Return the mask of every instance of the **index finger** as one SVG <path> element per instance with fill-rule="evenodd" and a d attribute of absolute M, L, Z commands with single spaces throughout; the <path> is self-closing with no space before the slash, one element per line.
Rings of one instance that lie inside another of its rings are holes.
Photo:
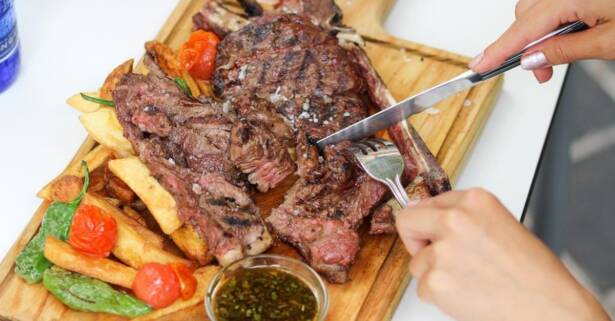
<path fill-rule="evenodd" d="M 566 22 L 576 21 L 574 12 L 570 9 L 552 1 L 540 1 L 531 7 L 505 31 L 503 35 L 491 45 L 480 55 L 472 62 L 470 67 L 477 72 L 485 72 L 495 68 L 502 64 L 507 58 L 520 51 L 532 42 L 544 36 Z"/>

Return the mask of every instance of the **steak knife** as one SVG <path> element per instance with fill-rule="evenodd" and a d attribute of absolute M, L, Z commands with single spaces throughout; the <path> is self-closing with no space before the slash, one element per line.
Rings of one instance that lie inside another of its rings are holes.
<path fill-rule="evenodd" d="M 587 29 L 588 27 L 585 23 L 579 21 L 566 25 L 531 43 L 522 50 L 505 61 L 502 65 L 495 69 L 484 73 L 477 73 L 470 70 L 448 81 L 438 85 L 406 99 L 381 111 L 351 125 L 318 141 L 317 146 L 322 150 L 326 145 L 338 143 L 342 141 L 349 140 L 353 141 L 370 136 L 381 130 L 383 130 L 415 114 L 425 111 L 437 103 L 455 94 L 475 86 L 498 75 L 510 70 L 520 65 L 523 54 L 533 47 L 549 39 L 557 36 L 571 33 Z"/>

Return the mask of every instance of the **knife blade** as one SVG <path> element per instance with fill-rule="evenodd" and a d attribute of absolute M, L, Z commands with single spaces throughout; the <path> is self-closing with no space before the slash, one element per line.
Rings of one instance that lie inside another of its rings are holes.
<path fill-rule="evenodd" d="M 514 68 L 520 65 L 523 54 L 533 47 L 553 37 L 587 29 L 587 25 L 580 20 L 562 27 L 535 41 L 527 46 L 521 51 L 508 59 L 501 65 L 495 69 L 484 73 L 477 73 L 469 70 L 452 79 L 406 99 L 400 102 L 334 133 L 318 141 L 317 146 L 322 150 L 326 145 L 338 143 L 342 141 L 349 140 L 353 141 L 370 136 L 381 130 L 383 130 L 415 114 L 425 111 L 437 103 L 445 99 Z"/>

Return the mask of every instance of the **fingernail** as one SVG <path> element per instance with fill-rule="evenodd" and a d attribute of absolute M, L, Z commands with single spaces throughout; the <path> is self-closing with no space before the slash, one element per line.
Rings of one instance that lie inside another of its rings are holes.
<path fill-rule="evenodd" d="M 521 65 L 522 69 L 527 70 L 532 70 L 541 69 L 549 66 L 547 59 L 543 52 L 537 51 L 521 58 Z"/>
<path fill-rule="evenodd" d="M 479 65 L 482 61 L 484 57 L 484 52 L 481 52 L 481 53 L 472 59 L 469 64 L 469 68 L 472 69 L 473 69 Z"/>

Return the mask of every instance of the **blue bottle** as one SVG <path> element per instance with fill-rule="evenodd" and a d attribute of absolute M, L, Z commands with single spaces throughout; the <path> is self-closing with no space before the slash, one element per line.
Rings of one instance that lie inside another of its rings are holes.
<path fill-rule="evenodd" d="M 0 0 L 0 94 L 12 84 L 16 77 L 18 72 L 20 63 L 19 44 L 17 33 L 16 18 L 13 4 L 13 0 Z"/>

